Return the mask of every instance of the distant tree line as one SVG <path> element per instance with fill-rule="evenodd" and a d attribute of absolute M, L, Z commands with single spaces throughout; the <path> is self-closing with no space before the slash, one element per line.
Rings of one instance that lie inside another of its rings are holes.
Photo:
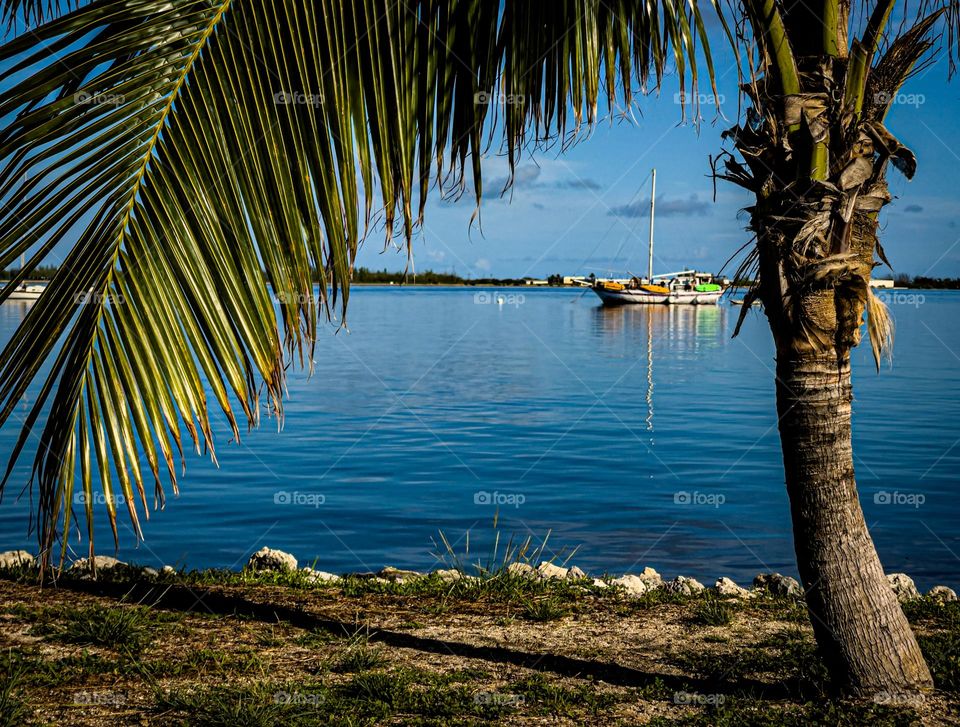
<path fill-rule="evenodd" d="M 391 272 L 385 269 L 378 271 L 363 267 L 359 267 L 354 270 L 352 282 L 362 284 L 401 284 L 408 283 L 457 285 L 466 282 L 459 276 L 452 273 L 441 273 L 430 270 L 415 273 Z"/>
<path fill-rule="evenodd" d="M 29 280 L 51 280 L 59 269 L 59 266 L 39 266 L 29 273 Z M 19 273 L 19 267 L 11 269 L 0 271 L 0 280 L 9 280 Z"/>
<path fill-rule="evenodd" d="M 948 289 L 953 290 L 960 289 L 960 278 L 940 278 L 921 276 L 912 277 L 906 274 L 900 274 L 895 277 L 895 285 L 901 287 L 923 289 Z"/>
<path fill-rule="evenodd" d="M 363 267 L 359 267 L 354 270 L 352 278 L 352 283 L 365 284 L 389 284 L 452 285 L 497 286 L 501 287 L 510 286 L 524 286 L 530 278 L 464 278 L 454 273 L 443 273 L 430 270 L 414 273 L 392 272 L 385 269 L 378 271 Z M 563 276 L 558 273 L 547 278 L 548 284 L 552 286 L 563 286 Z"/>
<path fill-rule="evenodd" d="M 454 273 L 437 272 L 430 270 L 415 273 L 391 272 L 385 269 L 379 271 L 359 266 L 354 271 L 352 282 L 360 284 L 397 284 L 497 286 L 501 287 L 525 285 L 529 277 L 519 278 L 464 278 Z M 895 286 L 900 287 L 922 289 L 943 289 L 956 290 L 960 289 L 960 278 L 946 278 L 922 276 L 913 276 L 902 273 L 895 276 Z M 39 266 L 30 273 L 30 280 L 51 280 L 58 270 L 58 266 Z M 549 286 L 563 286 L 563 276 L 559 274 L 552 274 L 547 279 Z M 9 280 L 20 271 L 16 268 L 0 271 L 0 280 Z M 745 279 L 732 282 L 734 287 L 750 287 L 754 281 Z M 319 281 L 319 276 L 315 274 L 315 280 Z"/>

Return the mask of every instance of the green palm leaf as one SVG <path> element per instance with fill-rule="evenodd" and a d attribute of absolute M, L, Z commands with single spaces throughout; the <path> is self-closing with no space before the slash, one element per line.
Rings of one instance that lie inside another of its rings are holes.
<path fill-rule="evenodd" d="M 286 368 L 313 355 L 319 315 L 344 315 L 356 250 L 376 216 L 389 238 L 397 233 L 409 242 L 435 181 L 462 187 L 467 168 L 480 201 L 480 156 L 491 130 L 502 128 L 512 164 L 525 143 L 540 143 L 596 121 L 598 101 L 630 103 L 632 81 L 656 87 L 672 64 L 683 83 L 697 83 L 696 37 L 706 41 L 696 4 L 585 0 L 486 2 L 479 0 L 340 1 L 220 0 L 106 2 L 99 0 L 50 21 L 0 47 L 0 159 L 0 266 L 31 253 L 15 284 L 70 240 L 75 240 L 54 279 L 0 355 L 0 424 L 5 423 L 34 380 L 40 388 L 9 462 L 4 485 L 20 457 L 35 446 L 31 477 L 37 492 L 37 533 L 46 558 L 53 543 L 72 528 L 74 491 L 82 491 L 92 552 L 93 488 L 101 487 L 115 539 L 119 494 L 138 535 L 151 487 L 155 503 L 163 504 L 165 480 L 175 492 L 185 448 L 215 450 L 210 416 L 219 408 L 238 439 L 242 428 L 258 425 L 262 408 L 280 418 Z M 483 94 L 509 99 L 500 125 Z M 324 284 L 313 293 L 317 273 Z"/>
<path fill-rule="evenodd" d="M 85 0 L 0 0 L 0 12 L 10 28 L 18 21 L 28 28 L 42 22 L 56 17 L 82 4 Z"/>

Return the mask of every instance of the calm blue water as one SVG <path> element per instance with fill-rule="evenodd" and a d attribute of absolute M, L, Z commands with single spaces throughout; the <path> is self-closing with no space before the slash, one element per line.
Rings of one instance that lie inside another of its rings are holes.
<path fill-rule="evenodd" d="M 424 569 L 436 564 L 433 541 L 441 530 L 462 554 L 469 530 L 471 555 L 487 556 L 497 510 L 501 532 L 540 538 L 552 530 L 547 552 L 580 546 L 573 561 L 591 572 L 624 572 L 650 564 L 666 575 L 684 574 L 711 581 L 722 574 L 745 581 L 764 569 L 795 573 L 773 398 L 773 352 L 765 320 L 754 310 L 739 339 L 730 339 L 739 308 L 601 308 L 592 294 L 573 290 L 501 290 L 505 305 L 489 304 L 490 295 L 472 289 L 360 288 L 351 296 L 350 333 L 327 330 L 318 346 L 315 375 L 292 374 L 285 429 L 279 435 L 270 420 L 237 445 L 220 436 L 219 470 L 207 459 L 192 457 L 179 495 L 145 524 L 146 543 L 135 549 L 130 528 L 122 518 L 120 557 L 146 564 L 238 567 L 263 544 L 289 551 L 330 571 L 374 570 L 386 565 Z M 957 485 L 960 456 L 960 293 L 928 292 L 909 300 L 899 290 L 892 306 L 898 325 L 895 366 L 876 376 L 867 347 L 855 353 L 855 446 L 863 505 L 886 568 L 912 574 L 922 587 L 938 582 L 960 586 L 960 502 Z M 35 546 L 25 530 L 30 501 L 16 498 L 28 472 L 22 467 L 0 506 L 0 549 Z M 5 340 L 23 315 L 22 304 L 0 306 L 0 338 Z M 10 453 L 17 431 L 9 426 L 0 432 L 0 456 Z M 102 520 L 97 532 L 100 552 L 113 553 L 112 539 Z"/>

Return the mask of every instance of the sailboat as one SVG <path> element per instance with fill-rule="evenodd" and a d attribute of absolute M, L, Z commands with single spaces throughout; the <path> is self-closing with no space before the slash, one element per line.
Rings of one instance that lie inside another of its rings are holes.
<path fill-rule="evenodd" d="M 656 189 L 656 168 L 652 172 L 652 183 L 650 211 L 648 272 L 647 278 L 643 280 L 633 275 L 626 281 L 597 279 L 591 288 L 605 305 L 642 304 L 667 304 L 716 305 L 725 290 L 712 274 L 688 270 L 658 275 L 654 275 L 654 228 Z"/>

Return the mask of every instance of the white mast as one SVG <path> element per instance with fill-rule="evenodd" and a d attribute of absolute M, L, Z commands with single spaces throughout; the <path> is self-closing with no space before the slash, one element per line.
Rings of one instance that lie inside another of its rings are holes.
<path fill-rule="evenodd" d="M 654 223 L 655 205 L 656 183 L 656 169 L 652 169 L 652 185 L 650 209 L 649 246 L 648 275 L 648 283 L 653 284 L 654 256 Z"/>

